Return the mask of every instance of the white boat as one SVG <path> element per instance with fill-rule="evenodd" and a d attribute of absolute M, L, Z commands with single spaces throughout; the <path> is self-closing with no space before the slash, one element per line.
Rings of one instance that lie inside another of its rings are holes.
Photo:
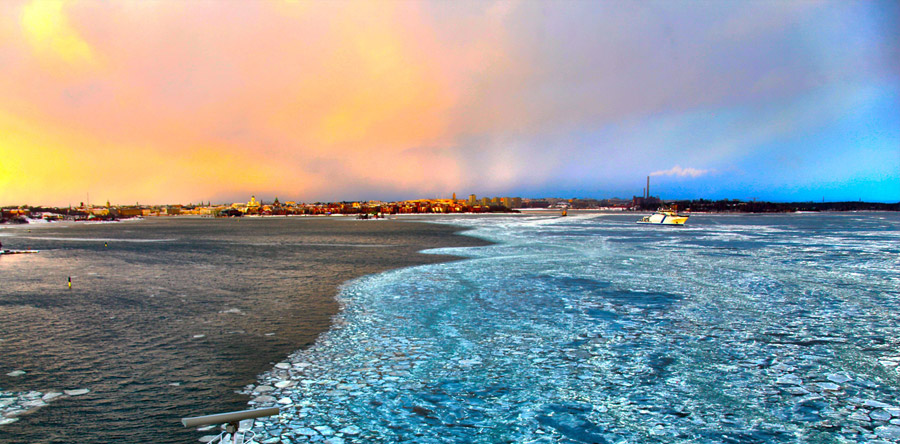
<path fill-rule="evenodd" d="M 649 216 L 646 216 L 636 222 L 642 224 L 674 225 L 684 225 L 689 217 L 689 215 L 678 214 L 677 209 L 666 209 L 664 208 Z"/>

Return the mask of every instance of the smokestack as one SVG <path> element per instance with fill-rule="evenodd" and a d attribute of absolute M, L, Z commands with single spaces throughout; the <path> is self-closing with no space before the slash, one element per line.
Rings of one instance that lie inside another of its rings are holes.
<path fill-rule="evenodd" d="M 647 183 L 646 190 L 646 194 L 645 198 L 649 199 L 650 195 L 649 189 L 650 177 L 651 176 L 647 176 Z"/>

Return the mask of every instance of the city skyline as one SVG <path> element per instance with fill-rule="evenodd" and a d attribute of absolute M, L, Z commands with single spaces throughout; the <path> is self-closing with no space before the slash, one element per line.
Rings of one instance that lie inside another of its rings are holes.
<path fill-rule="evenodd" d="M 63 206 L 83 201 L 88 192 L 99 202 L 237 202 L 251 195 L 301 201 L 398 200 L 441 197 L 469 190 L 493 196 L 609 198 L 641 196 L 646 175 L 652 176 L 651 193 L 664 199 L 728 198 L 776 201 L 900 201 L 900 47 L 895 30 L 900 28 L 900 6 L 895 2 L 554 2 L 165 2 L 5 1 L 0 10 L 0 206 L 26 204 Z"/>

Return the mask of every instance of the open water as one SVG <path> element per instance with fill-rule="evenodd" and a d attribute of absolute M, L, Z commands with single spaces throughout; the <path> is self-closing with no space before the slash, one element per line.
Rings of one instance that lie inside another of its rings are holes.
<path fill-rule="evenodd" d="M 327 329 L 338 306 L 334 299 L 338 286 L 349 279 L 393 268 L 448 260 L 444 257 L 416 253 L 435 246 L 484 244 L 475 238 L 452 236 L 453 227 L 385 221 L 356 221 L 349 218 L 272 218 L 210 219 L 165 218 L 115 223 L 50 224 L 0 227 L 3 248 L 42 250 L 37 254 L 0 256 L 0 443 L 195 443 L 200 434 L 181 425 L 181 417 L 245 409 L 248 397 L 235 393 L 288 354 L 312 342 Z M 90 390 L 82 394 L 65 395 L 66 390 Z M 67 289 L 67 278 L 72 277 L 73 289 Z"/>
<path fill-rule="evenodd" d="M 900 442 L 900 215 L 893 213 L 846 214 L 734 215 L 694 215 L 685 227 L 637 226 L 634 215 L 585 215 L 563 218 L 540 216 L 448 218 L 444 221 L 475 229 L 468 233 L 497 244 L 475 248 L 433 250 L 437 253 L 467 256 L 468 260 L 400 269 L 360 278 L 345 285 L 338 297 L 343 308 L 331 331 L 262 376 L 257 386 L 247 387 L 255 406 L 281 405 L 283 414 L 254 424 L 261 442 L 482 443 L 510 442 L 569 443 L 797 443 Z"/>

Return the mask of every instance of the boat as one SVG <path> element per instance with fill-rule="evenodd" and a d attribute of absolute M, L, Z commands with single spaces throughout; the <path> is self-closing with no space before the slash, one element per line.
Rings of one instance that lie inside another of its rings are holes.
<path fill-rule="evenodd" d="M 677 213 L 677 207 L 671 208 L 673 209 L 664 208 L 657 211 L 649 216 L 645 216 L 636 222 L 642 224 L 673 225 L 684 225 L 690 216 Z"/>

